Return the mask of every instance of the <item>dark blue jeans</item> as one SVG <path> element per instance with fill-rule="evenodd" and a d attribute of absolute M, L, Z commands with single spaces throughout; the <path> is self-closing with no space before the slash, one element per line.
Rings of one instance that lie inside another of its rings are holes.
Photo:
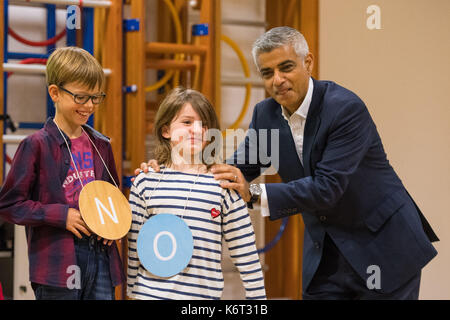
<path fill-rule="evenodd" d="M 106 249 L 101 241 L 97 241 L 96 236 L 92 236 L 81 239 L 75 238 L 75 248 L 77 260 L 77 265 L 81 273 L 80 288 L 56 287 L 33 283 L 32 286 L 37 300 L 114 300 L 115 294 L 111 279 L 109 268 L 109 258 Z"/>

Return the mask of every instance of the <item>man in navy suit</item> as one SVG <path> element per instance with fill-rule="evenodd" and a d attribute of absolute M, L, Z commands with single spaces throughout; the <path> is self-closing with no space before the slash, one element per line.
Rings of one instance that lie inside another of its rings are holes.
<path fill-rule="evenodd" d="M 331 81 L 317 81 L 311 77 L 314 59 L 303 36 L 297 30 L 287 27 L 278 27 L 268 31 L 253 44 L 253 55 L 267 91 L 271 97 L 262 101 L 255 106 L 250 127 L 258 132 L 268 132 L 263 142 L 258 134 L 253 138 L 248 135 L 235 154 L 231 165 L 217 165 L 213 168 L 216 179 L 227 179 L 231 182 L 221 182 L 223 187 L 236 189 L 250 205 L 261 198 L 262 211 L 273 220 L 301 213 L 305 224 L 303 259 L 303 299 L 418 299 L 421 270 L 437 253 L 431 242 L 439 240 L 408 193 L 387 159 L 381 140 L 374 123 L 363 101 L 352 92 Z M 251 160 L 250 154 L 260 154 L 259 149 L 255 152 L 251 148 L 265 148 L 272 160 L 276 155 L 279 162 L 278 172 L 283 183 L 256 185 L 248 184 L 272 164 Z M 270 130 L 278 130 L 279 139 L 271 142 Z M 273 149 L 272 142 L 277 144 L 279 154 L 269 154 Z"/>

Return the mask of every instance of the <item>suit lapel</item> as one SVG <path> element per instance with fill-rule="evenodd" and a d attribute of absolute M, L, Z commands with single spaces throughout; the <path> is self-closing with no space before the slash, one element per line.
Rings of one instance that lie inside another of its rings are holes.
<path fill-rule="evenodd" d="M 312 146 L 316 135 L 320 126 L 321 119 L 320 114 L 322 107 L 321 103 L 322 103 L 323 94 L 325 90 L 324 85 L 320 82 L 313 79 L 314 86 L 312 98 L 310 107 L 307 115 L 305 127 L 304 131 L 303 148 L 303 163 L 306 177 L 312 175 L 310 161 Z"/>
<path fill-rule="evenodd" d="M 320 125 L 321 120 L 318 115 L 314 117 L 308 117 L 305 126 L 303 145 L 303 161 L 305 173 L 307 176 L 311 176 L 311 168 L 310 161 L 312 145 L 317 132 Z"/>

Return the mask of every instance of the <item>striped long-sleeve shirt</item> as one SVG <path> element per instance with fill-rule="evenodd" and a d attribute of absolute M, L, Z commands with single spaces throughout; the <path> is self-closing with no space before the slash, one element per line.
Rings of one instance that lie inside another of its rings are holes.
<path fill-rule="evenodd" d="M 221 267 L 222 255 L 222 236 L 227 243 L 231 258 L 240 273 L 246 293 L 247 299 L 266 299 L 263 275 L 255 244 L 255 235 L 245 202 L 236 192 L 221 188 L 218 181 L 210 174 L 188 174 L 163 167 L 159 173 L 152 172 L 138 174 L 131 189 L 129 199 L 133 215 L 132 226 L 128 236 L 128 274 L 127 293 L 129 297 L 137 299 L 220 299 L 224 285 L 224 280 Z M 137 240 L 140 229 L 147 220 L 158 213 L 170 213 L 175 214 L 184 220 L 192 232 L 194 246 L 192 258 L 186 268 L 179 273 L 169 278 L 162 278 L 149 273 L 140 262 L 137 252 Z M 220 215 L 214 218 L 210 211 L 214 208 L 220 211 Z"/>

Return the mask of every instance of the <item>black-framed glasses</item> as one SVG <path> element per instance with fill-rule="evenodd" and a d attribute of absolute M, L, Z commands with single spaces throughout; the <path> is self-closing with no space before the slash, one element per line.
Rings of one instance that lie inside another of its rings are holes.
<path fill-rule="evenodd" d="M 95 104 L 99 104 L 103 102 L 106 96 L 106 94 L 102 92 L 102 93 L 96 95 L 76 94 L 75 94 L 64 88 L 60 86 L 58 86 L 60 89 L 72 95 L 75 103 L 79 104 L 83 104 L 87 103 L 91 98 L 92 103 Z"/>

